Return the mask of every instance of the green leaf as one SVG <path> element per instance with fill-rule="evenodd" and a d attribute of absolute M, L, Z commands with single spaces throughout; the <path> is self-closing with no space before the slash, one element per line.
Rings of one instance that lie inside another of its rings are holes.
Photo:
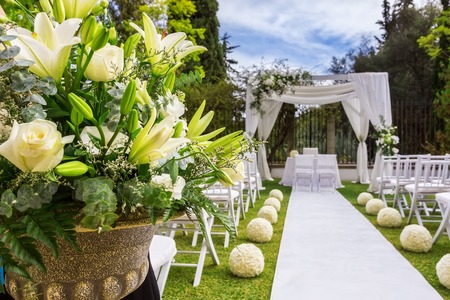
<path fill-rule="evenodd" d="M 0 52 L 0 59 L 9 59 L 13 58 L 19 54 L 20 50 L 21 49 L 17 46 L 11 46 Z"/>
<path fill-rule="evenodd" d="M 49 76 L 43 78 L 39 81 L 36 83 L 36 87 L 41 90 L 46 95 L 55 95 L 57 91 L 56 84 L 53 78 Z"/>
<path fill-rule="evenodd" d="M 45 105 L 47 104 L 45 100 L 41 95 L 37 94 L 32 94 L 25 98 L 24 102 L 31 102 L 36 103 L 41 105 Z"/>
<path fill-rule="evenodd" d="M 4 202 L 0 202 L 0 215 L 6 216 L 6 218 L 10 218 L 11 217 L 13 212 L 12 208 L 9 204 Z"/>
<path fill-rule="evenodd" d="M 23 220 L 24 224 L 26 224 L 27 228 L 27 234 L 31 237 L 39 241 L 46 246 L 52 251 L 52 254 L 56 257 L 58 256 L 58 252 L 56 240 L 53 233 L 51 223 L 55 222 L 52 218 L 48 218 L 44 220 L 43 225 L 48 226 L 50 230 L 46 232 L 45 228 L 43 227 L 36 221 L 39 221 L 29 216 L 26 216 Z M 43 217 L 45 216 L 40 216 Z"/>
<path fill-rule="evenodd" d="M 12 74 L 11 75 L 11 87 L 14 91 L 19 92 L 24 92 L 28 91 L 32 88 L 33 88 L 37 80 L 36 79 L 32 74 L 24 70 L 20 70 L 22 71 L 16 71 Z"/>

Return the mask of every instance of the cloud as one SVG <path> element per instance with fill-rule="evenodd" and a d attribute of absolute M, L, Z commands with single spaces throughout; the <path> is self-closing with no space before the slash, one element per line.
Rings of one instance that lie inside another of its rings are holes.
<path fill-rule="evenodd" d="M 338 1 L 328 0 L 219 0 L 219 8 L 218 15 L 221 35 L 226 32 L 231 36 L 230 45 L 240 45 L 234 51 L 232 58 L 236 59 L 240 65 L 247 66 L 260 63 L 262 56 L 267 60 L 274 58 L 282 59 L 287 58 L 290 64 L 320 73 L 325 71 L 329 66 L 332 56 L 341 57 L 349 50 L 358 46 L 364 36 L 368 37 L 379 36 L 381 33 L 376 22 L 381 19 L 381 0 L 342 0 Z"/>

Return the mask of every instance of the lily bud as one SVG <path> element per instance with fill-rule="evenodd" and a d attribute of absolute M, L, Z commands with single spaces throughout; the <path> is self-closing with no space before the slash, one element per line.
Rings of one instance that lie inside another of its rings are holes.
<path fill-rule="evenodd" d="M 181 135 L 183 128 L 183 123 L 180 121 L 175 125 L 174 130 L 173 138 L 179 138 Z"/>
<path fill-rule="evenodd" d="M 75 109 L 80 115 L 89 120 L 93 120 L 94 119 L 92 110 L 90 106 L 82 99 L 74 93 L 70 93 L 68 96 L 70 104 L 72 105 L 73 109 Z"/>
<path fill-rule="evenodd" d="M 84 174 L 88 171 L 89 167 L 85 164 L 79 161 L 69 161 L 71 162 L 64 163 L 59 165 L 54 168 L 55 172 L 61 176 L 74 177 L 80 176 Z"/>
<path fill-rule="evenodd" d="M 55 18 L 58 23 L 62 23 L 65 19 L 65 11 L 64 4 L 62 0 L 54 0 L 53 3 L 53 14 Z"/>
<path fill-rule="evenodd" d="M 110 44 L 115 45 L 117 44 L 118 38 L 117 32 L 115 28 L 116 27 L 113 27 L 109 29 L 109 40 L 108 40 Z"/>
<path fill-rule="evenodd" d="M 92 9 L 91 14 L 94 16 L 98 16 L 104 11 L 104 7 L 101 6 L 101 5 L 97 5 Z"/>
<path fill-rule="evenodd" d="M 107 8 L 109 5 L 109 1 L 105 0 L 101 0 L 100 2 L 100 6 L 104 7 L 102 8 Z"/>
<path fill-rule="evenodd" d="M 173 90 L 175 82 L 175 72 L 172 72 L 166 76 L 164 83 L 164 86 L 171 91 Z"/>
<path fill-rule="evenodd" d="M 133 52 L 133 51 L 139 42 L 141 37 L 142 36 L 138 33 L 131 35 L 126 41 L 123 47 L 124 51 L 124 57 L 127 58 L 131 56 Z"/>
<path fill-rule="evenodd" d="M 130 134 L 132 133 L 138 128 L 139 124 L 138 112 L 136 109 L 132 109 L 128 117 L 127 129 Z"/>
<path fill-rule="evenodd" d="M 120 111 L 121 115 L 126 115 L 130 112 L 134 105 L 136 97 L 136 84 L 135 80 L 131 80 L 127 86 L 122 97 L 120 104 Z"/>
<path fill-rule="evenodd" d="M 91 15 L 82 25 L 80 31 L 81 38 L 81 42 L 86 45 L 90 43 L 93 39 L 95 34 L 98 27 L 98 25 L 95 17 Z"/>
<path fill-rule="evenodd" d="M 76 111 L 78 110 L 72 109 L 70 115 L 71 122 L 76 126 L 78 126 L 83 120 L 83 116 Z"/>
<path fill-rule="evenodd" d="M 95 34 L 91 43 L 91 49 L 94 51 L 96 51 L 102 48 L 108 43 L 109 37 L 109 32 L 103 27 L 99 27 L 101 28 L 98 28 Z"/>
<path fill-rule="evenodd" d="M 52 11 L 52 7 L 49 1 L 50 0 L 39 0 L 39 2 L 43 11 L 47 13 L 50 13 Z"/>

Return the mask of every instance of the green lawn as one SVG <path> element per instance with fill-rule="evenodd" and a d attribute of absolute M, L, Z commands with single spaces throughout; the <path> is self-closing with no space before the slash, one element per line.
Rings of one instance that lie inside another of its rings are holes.
<path fill-rule="evenodd" d="M 261 200 L 256 201 L 256 206 L 250 209 L 245 220 L 241 220 L 238 230 L 239 235 L 236 239 L 231 241 L 228 248 L 223 248 L 223 236 L 213 236 L 215 245 L 221 264 L 213 265 L 210 257 L 206 258 L 202 279 L 200 285 L 194 288 L 192 284 L 196 268 L 172 267 L 171 269 L 164 293 L 163 299 L 187 299 L 192 300 L 203 299 L 207 300 L 220 299 L 270 299 L 270 295 L 286 212 L 291 190 L 291 188 L 278 185 L 278 180 L 264 182 L 265 190 L 261 192 Z M 237 245 L 250 242 L 246 239 L 246 227 L 249 221 L 256 217 L 258 211 L 267 197 L 269 192 L 274 188 L 279 189 L 284 193 L 284 200 L 278 216 L 278 222 L 273 226 L 274 232 L 271 242 L 262 244 L 256 244 L 261 250 L 265 257 L 265 269 L 259 277 L 249 279 L 237 278 L 229 272 L 228 259 L 231 250 Z M 406 251 L 402 249 L 399 239 L 402 228 L 396 229 L 389 229 L 378 227 L 376 223 L 376 217 L 365 214 L 364 207 L 356 205 L 356 199 L 359 193 L 367 190 L 367 185 L 349 183 L 344 181 L 345 188 L 337 190 L 346 198 L 377 227 L 380 231 L 423 275 L 437 291 L 441 294 L 444 299 L 450 299 L 450 291 L 440 284 L 435 272 L 435 266 L 441 257 L 450 251 L 450 242 L 446 236 L 442 237 L 429 253 L 419 254 Z M 192 237 L 179 235 L 176 239 L 178 249 L 191 249 L 190 244 Z M 432 235 L 437 228 L 437 224 L 427 225 Z"/>

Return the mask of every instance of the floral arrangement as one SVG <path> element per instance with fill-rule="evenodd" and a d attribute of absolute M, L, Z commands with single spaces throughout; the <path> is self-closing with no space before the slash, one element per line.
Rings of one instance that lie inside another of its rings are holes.
<path fill-rule="evenodd" d="M 263 218 L 267 220 L 272 224 L 275 224 L 278 220 L 278 215 L 277 211 L 274 207 L 269 205 L 265 205 L 260 208 L 257 214 L 258 217 Z"/>
<path fill-rule="evenodd" d="M 142 25 L 131 23 L 136 33 L 128 37 L 122 37 L 122 45 L 107 12 L 108 2 L 94 0 L 56 1 L 40 0 L 39 11 L 26 13 L 34 18 L 34 26 L 32 31 L 8 22 L 0 27 L 0 161 L 0 266 L 27 277 L 27 266 L 33 265 L 45 271 L 41 256 L 35 245 L 36 240 L 51 249 L 55 256 L 58 252 L 57 239 L 63 239 L 76 248 L 76 230 L 78 226 L 102 232 L 111 230 L 122 221 L 149 219 L 153 223 L 167 220 L 183 211 L 196 215 L 204 209 L 224 223 L 227 229 L 233 233 L 232 222 L 202 192 L 202 186 L 218 182 L 229 185 L 244 175 L 235 168 L 250 147 L 240 131 L 217 137 L 224 129 L 206 132 L 215 112 L 203 113 L 205 102 L 200 106 L 190 121 L 183 119 L 185 109 L 183 93 L 173 89 L 176 78 L 185 57 L 194 52 L 207 51 L 204 47 L 193 45 L 181 31 L 161 37 L 149 16 L 143 14 Z"/>
<path fill-rule="evenodd" d="M 401 226 L 402 222 L 402 218 L 400 212 L 394 208 L 390 207 L 386 207 L 381 209 L 378 213 L 377 218 L 377 222 L 379 226 L 390 228 L 396 228 Z"/>
<path fill-rule="evenodd" d="M 277 212 L 279 212 L 281 208 L 281 204 L 279 200 L 277 198 L 273 197 L 270 197 L 265 200 L 263 205 L 266 206 L 271 206 L 275 208 Z"/>
<path fill-rule="evenodd" d="M 445 286 L 448 289 L 450 289 L 450 254 L 445 254 L 439 261 L 436 265 L 436 273 L 441 284 Z"/>
<path fill-rule="evenodd" d="M 264 268 L 264 257 L 261 251 L 258 247 L 253 244 L 240 244 L 233 249 L 230 254 L 229 258 L 229 262 L 230 270 L 234 275 L 238 277 L 249 278 L 257 276 L 261 274 Z"/>
<path fill-rule="evenodd" d="M 397 134 L 397 127 L 395 126 L 386 125 L 385 120 L 380 116 L 380 124 L 375 126 L 375 131 L 373 134 L 377 148 L 381 151 L 382 155 L 391 156 L 396 154 L 400 151 L 396 147 L 399 142 L 399 137 L 395 134 Z"/>
<path fill-rule="evenodd" d="M 415 252 L 422 252 L 427 253 L 432 247 L 432 237 L 428 229 L 423 226 L 415 224 L 411 224 L 404 227 L 401 233 L 400 237 L 400 241 L 403 248 L 410 251 Z"/>
<path fill-rule="evenodd" d="M 261 62 L 261 66 L 254 65 L 244 70 L 240 74 L 240 81 L 245 85 L 250 85 L 254 87 L 253 94 L 255 101 L 251 105 L 261 111 L 262 111 L 261 105 L 264 98 L 272 96 L 272 94 L 281 95 L 287 92 L 295 93 L 294 86 L 311 85 L 310 76 L 308 72 L 297 69 L 291 68 L 287 65 L 286 60 L 275 60 L 274 62 L 268 63 Z"/>
<path fill-rule="evenodd" d="M 281 190 L 277 189 L 272 189 L 269 193 L 269 197 L 273 197 L 278 199 L 281 203 L 283 200 L 283 196 L 284 198 L 283 192 L 282 194 Z"/>
<path fill-rule="evenodd" d="M 383 201 L 381 199 L 373 198 L 368 201 L 365 206 L 366 213 L 370 215 L 378 215 L 379 211 L 385 207 L 385 205 Z"/>
<path fill-rule="evenodd" d="M 247 236 L 250 241 L 255 242 L 261 243 L 268 242 L 271 240 L 273 233 L 273 227 L 268 220 L 267 220 L 263 218 L 255 218 L 248 223 L 247 228 Z"/>
<path fill-rule="evenodd" d="M 362 192 L 358 195 L 357 200 L 358 205 L 365 206 L 369 200 L 373 199 L 374 198 L 372 194 L 367 192 Z"/>

